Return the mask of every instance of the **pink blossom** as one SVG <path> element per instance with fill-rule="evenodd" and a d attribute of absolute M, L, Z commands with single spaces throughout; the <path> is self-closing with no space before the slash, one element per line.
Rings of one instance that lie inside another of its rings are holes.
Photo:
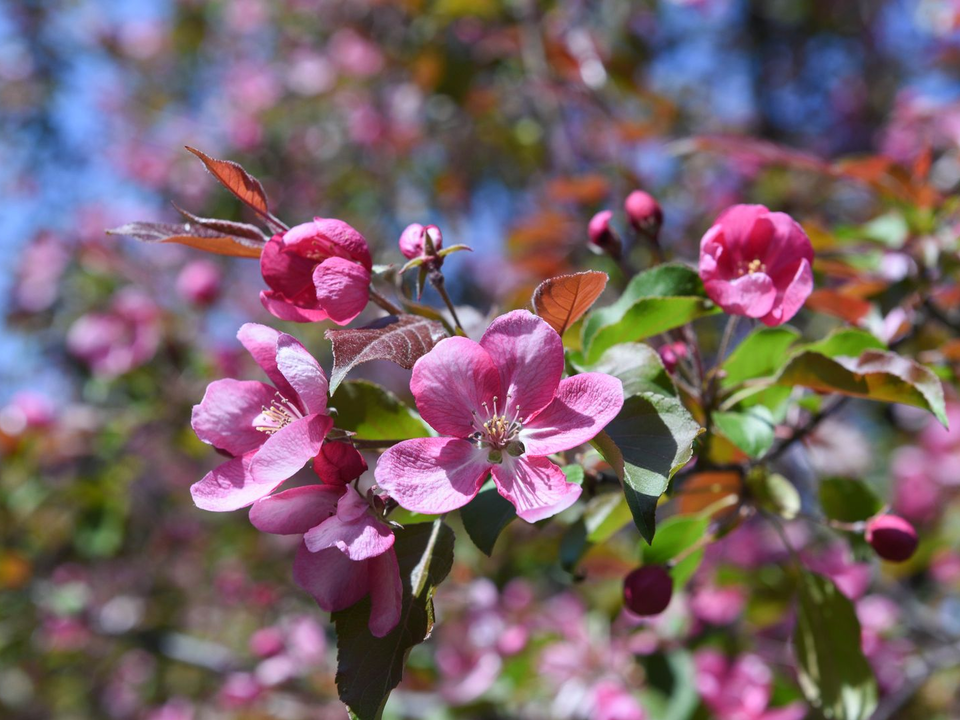
<path fill-rule="evenodd" d="M 710 584 L 699 588 L 694 592 L 690 599 L 691 610 L 696 617 L 704 622 L 714 625 L 727 625 L 734 622 L 741 614 L 746 603 L 746 594 L 743 589 L 735 586 L 716 587 Z"/>
<path fill-rule="evenodd" d="M 294 563 L 294 580 L 305 590 L 311 594 L 322 609 L 328 612 L 344 610 L 369 595 L 371 599 L 370 632 L 379 637 L 387 634 L 399 623 L 402 589 L 392 530 L 352 485 L 310 485 L 291 489 L 259 499 L 250 510 L 250 521 L 261 531 L 275 534 L 304 536 Z"/>
<path fill-rule="evenodd" d="M 493 322 L 478 343 L 463 337 L 446 338 L 415 364 L 410 386 L 422 417 L 442 436 L 404 441 L 390 448 L 380 457 L 374 474 L 379 485 L 405 509 L 437 515 L 463 506 L 476 496 L 483 481 L 491 471 L 499 493 L 511 502 L 522 519 L 532 523 L 551 516 L 570 506 L 580 495 L 580 486 L 567 482 L 563 472 L 546 456 L 579 446 L 593 438 L 619 411 L 624 401 L 620 380 L 601 373 L 587 373 L 560 380 L 565 364 L 560 336 L 541 319 L 521 309 L 502 316 Z"/>
<path fill-rule="evenodd" d="M 709 297 L 727 313 L 759 319 L 769 327 L 788 322 L 799 310 L 813 289 L 812 265 L 814 254 L 810 240 L 798 223 L 785 213 L 771 212 L 762 205 L 736 205 L 723 212 L 701 240 L 699 271 Z"/>
<path fill-rule="evenodd" d="M 206 259 L 199 259 L 188 263 L 179 274 L 177 280 L 177 289 L 181 296 L 189 302 L 199 306 L 205 306 L 214 302 L 220 294 L 222 274 L 218 265 Z"/>
<path fill-rule="evenodd" d="M 591 720 L 645 720 L 646 715 L 636 698 L 619 680 L 605 679 L 596 684 L 593 688 L 593 707 L 590 716 Z"/>
<path fill-rule="evenodd" d="M 334 423 L 327 413 L 328 382 L 319 364 L 298 341 L 291 336 L 262 325 L 249 323 L 240 328 L 238 338 L 273 382 L 273 386 L 258 381 L 218 380 L 209 385 L 202 401 L 193 408 L 192 425 L 198 438 L 233 457 L 192 486 L 191 492 L 198 508 L 214 511 L 228 511 L 247 506 L 269 493 L 299 470 L 320 451 L 324 438 Z"/>
<path fill-rule="evenodd" d="M 695 659 L 697 689 L 705 704 L 718 720 L 800 720 L 807 714 L 803 704 L 795 703 L 781 708 L 769 709 L 772 690 L 772 672 L 758 656 L 750 654 L 742 655 L 731 664 L 721 652 L 711 649 L 705 649 L 696 653 Z"/>
<path fill-rule="evenodd" d="M 439 228 L 434 225 L 424 226 L 418 223 L 413 223 L 405 228 L 400 237 L 399 244 L 401 252 L 407 259 L 411 260 L 425 255 L 425 239 L 428 235 L 435 251 L 439 251 L 442 247 L 442 234 Z"/>
<path fill-rule="evenodd" d="M 312 222 L 297 225 L 282 235 L 276 235 L 265 245 L 260 262 L 262 275 L 270 289 L 260 293 L 261 303 L 272 314 L 282 320 L 301 322 L 316 322 L 329 319 L 339 325 L 350 323 L 365 307 L 368 299 L 372 265 L 369 249 L 363 236 L 348 224 L 336 219 L 315 218 Z"/>
<path fill-rule="evenodd" d="M 138 290 L 127 288 L 117 294 L 106 312 L 89 313 L 77 319 L 67 333 L 66 344 L 70 353 L 87 364 L 93 373 L 102 377 L 111 378 L 121 375 L 143 364 L 152 358 L 161 342 L 160 310 L 150 298 Z"/>

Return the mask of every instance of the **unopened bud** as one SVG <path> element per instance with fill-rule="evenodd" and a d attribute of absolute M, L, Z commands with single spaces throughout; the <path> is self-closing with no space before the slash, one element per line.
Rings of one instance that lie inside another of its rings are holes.
<path fill-rule="evenodd" d="M 625 606 L 636 615 L 645 616 L 655 615 L 664 611 L 670 603 L 673 590 L 673 581 L 666 569 L 659 565 L 650 565 L 635 569 L 625 577 L 623 591 Z"/>
<path fill-rule="evenodd" d="M 902 562 L 911 558 L 918 546 L 918 539 L 916 531 L 909 522 L 897 516 L 888 514 L 875 517 L 867 523 L 865 537 L 867 541 L 881 558 L 893 562 Z"/>
<path fill-rule="evenodd" d="M 688 355 L 688 349 L 685 343 L 678 341 L 663 345 L 658 348 L 658 353 L 666 371 L 671 374 L 675 372 L 678 363 Z"/>
<path fill-rule="evenodd" d="M 609 209 L 596 213 L 588 224 L 588 233 L 590 241 L 593 245 L 610 255 L 616 259 L 620 257 L 622 249 L 622 243 L 610 223 L 613 213 Z"/>
<path fill-rule="evenodd" d="M 442 233 L 436 225 L 424 226 L 416 222 L 408 226 L 401 235 L 399 241 L 399 246 L 402 253 L 407 259 L 412 260 L 427 255 L 432 256 L 442 248 Z M 429 244 L 432 244 L 432 252 L 430 252 Z"/>
<path fill-rule="evenodd" d="M 633 228 L 640 234 L 650 239 L 652 242 L 656 243 L 663 220 L 663 215 L 661 207 L 655 198 L 646 192 L 639 190 L 635 190 L 629 194 L 624 203 L 624 210 Z"/>
<path fill-rule="evenodd" d="M 314 459 L 314 470 L 323 483 L 333 485 L 344 485 L 361 476 L 368 468 L 366 461 L 355 447 L 348 442 L 335 441 L 322 443 L 320 451 Z"/>

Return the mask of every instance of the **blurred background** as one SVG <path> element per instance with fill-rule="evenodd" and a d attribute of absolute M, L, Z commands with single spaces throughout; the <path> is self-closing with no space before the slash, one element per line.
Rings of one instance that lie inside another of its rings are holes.
<path fill-rule="evenodd" d="M 738 201 L 762 202 L 818 226 L 864 223 L 880 211 L 876 197 L 858 186 L 766 166 L 759 146 L 727 142 L 721 153 L 689 138 L 720 135 L 781 143 L 823 158 L 881 153 L 908 166 L 932 150 L 931 183 L 948 194 L 960 183 L 960 4 L 953 0 L 646 0 L 642 1 L 326 0 L 21 0 L 0 5 L 0 252 L 0 704 L 3 718 L 338 718 L 333 640 L 325 617 L 289 579 L 293 545 L 255 532 L 242 513 L 215 515 L 195 510 L 187 490 L 217 459 L 189 430 L 190 409 L 213 378 L 260 376 L 234 338 L 243 321 L 275 322 L 260 308 L 258 263 L 105 235 L 104 230 L 134 220 L 177 221 L 172 202 L 201 216 L 251 220 L 183 145 L 241 163 L 264 183 L 275 213 L 290 225 L 318 216 L 344 218 L 367 236 L 379 263 L 401 262 L 395 242 L 407 222 L 437 223 L 447 244 L 468 243 L 476 252 L 452 255 L 445 266 L 453 301 L 479 308 L 467 321 L 483 326 L 483 313 L 525 305 L 539 280 L 584 264 L 616 272 L 586 250 L 586 221 L 639 186 L 656 196 L 664 208 L 663 244 L 675 257 L 695 259 L 700 235 L 720 210 Z M 634 562 L 635 535 L 588 558 L 585 583 L 565 572 L 556 558 L 562 526 L 545 530 L 513 525 L 511 551 L 486 560 L 469 543 L 457 542 L 458 562 L 437 603 L 441 622 L 434 639 L 414 651 L 406 681 L 387 710 L 392 718 L 769 718 L 767 706 L 797 707 L 782 620 L 788 604 L 764 527 L 746 527 L 713 548 L 692 587 L 657 622 L 642 624 L 619 613 L 619 580 Z M 941 471 L 957 461 L 957 436 L 932 431 L 916 416 L 903 413 L 886 426 L 837 422 L 816 461 L 855 477 L 872 474 L 921 523 L 950 528 Z M 917 684 L 905 659 L 915 652 L 896 601 L 870 593 L 871 568 L 837 547 L 811 549 L 819 570 L 850 581 L 886 695 L 911 690 L 890 717 L 958 717 L 956 664 L 945 661 Z M 937 628 L 960 633 L 960 557 L 947 530 L 924 560 L 937 594 Z M 279 325 L 305 342 L 329 368 L 324 326 Z M 403 395 L 408 374 L 372 365 L 373 377 Z M 762 699 L 749 713 L 716 689 Z"/>

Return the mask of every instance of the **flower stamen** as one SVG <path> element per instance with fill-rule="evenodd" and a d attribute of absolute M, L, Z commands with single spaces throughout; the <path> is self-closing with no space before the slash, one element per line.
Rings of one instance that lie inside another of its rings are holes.
<path fill-rule="evenodd" d="M 275 398 L 270 407 L 262 406 L 262 411 L 253 421 L 254 428 L 259 431 L 270 435 L 274 434 L 291 423 L 304 417 L 295 404 L 283 397 L 280 393 L 276 393 Z"/>

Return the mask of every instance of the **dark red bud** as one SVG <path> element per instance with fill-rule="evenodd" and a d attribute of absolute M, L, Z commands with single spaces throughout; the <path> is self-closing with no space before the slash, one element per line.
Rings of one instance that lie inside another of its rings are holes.
<path fill-rule="evenodd" d="M 359 477 L 368 469 L 367 463 L 359 452 L 350 444 L 345 441 L 324 442 L 319 453 L 314 459 L 314 468 L 316 473 L 325 484 L 338 485 L 343 485 L 350 482 Z"/>
<path fill-rule="evenodd" d="M 632 226 L 637 232 L 646 236 L 655 242 L 659 233 L 660 228 L 663 222 L 663 215 L 661 207 L 655 198 L 649 194 L 640 190 L 636 190 L 629 194 L 624 203 L 624 210 Z"/>
<path fill-rule="evenodd" d="M 650 565 L 635 569 L 625 577 L 623 593 L 625 606 L 635 614 L 642 616 L 649 616 L 658 614 L 664 611 L 670 603 L 673 590 L 673 581 L 666 569 L 662 566 L 656 565 Z"/>
<path fill-rule="evenodd" d="M 610 225 L 613 213 L 609 209 L 596 213 L 588 224 L 588 234 L 591 243 L 613 257 L 619 258 L 622 248 L 622 244 L 614 229 Z"/>
<path fill-rule="evenodd" d="M 881 558 L 893 562 L 902 562 L 912 557 L 918 546 L 918 539 L 916 531 L 909 522 L 895 515 L 881 515 L 874 518 L 867 523 L 865 537 L 867 541 Z"/>

